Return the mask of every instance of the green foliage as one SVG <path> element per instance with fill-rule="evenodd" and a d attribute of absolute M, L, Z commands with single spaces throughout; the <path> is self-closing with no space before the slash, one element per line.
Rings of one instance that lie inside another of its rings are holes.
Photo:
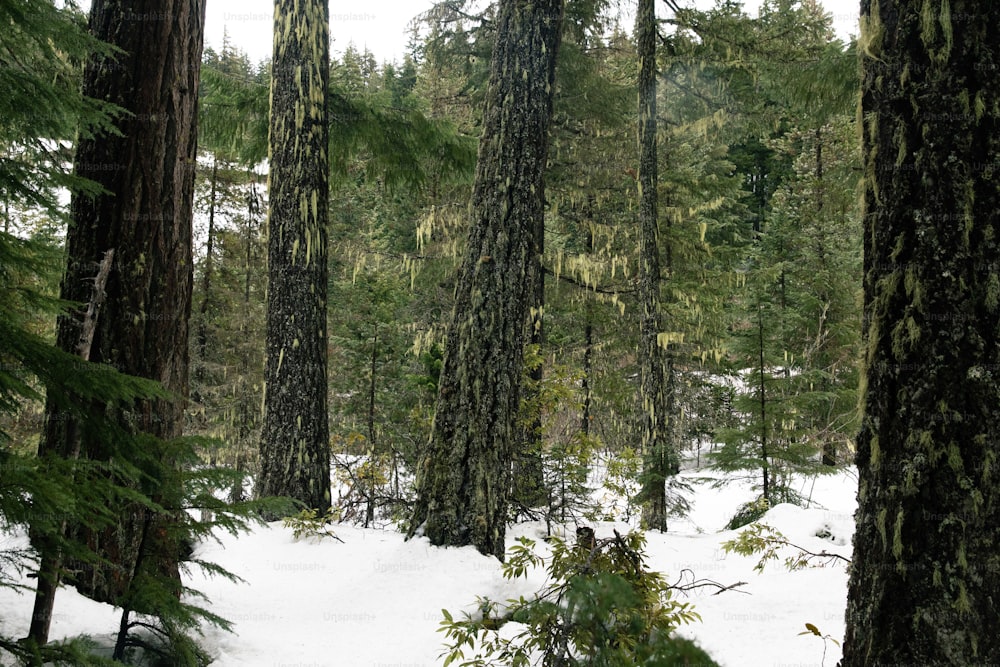
<path fill-rule="evenodd" d="M 850 560 L 842 556 L 824 551 L 818 553 L 812 552 L 789 542 L 781 532 L 766 524 L 754 522 L 748 529 L 739 533 L 736 538 L 727 541 L 722 544 L 723 551 L 748 556 L 760 555 L 760 559 L 754 569 L 761 573 L 768 562 L 778 560 L 778 550 L 789 546 L 797 551 L 784 559 L 784 565 L 789 571 L 793 571 L 816 565 L 819 560 L 819 566 L 828 565 L 835 561 L 849 563 Z"/>
<path fill-rule="evenodd" d="M 235 535 L 263 522 L 260 516 L 291 513 L 294 504 L 287 498 L 273 498 L 236 502 L 224 500 L 226 492 L 235 485 L 243 483 L 244 474 L 226 467 L 205 465 L 201 461 L 201 453 L 221 445 L 203 438 L 185 437 L 161 443 L 148 436 L 138 436 L 150 451 L 161 451 L 164 455 L 153 467 L 148 460 L 142 462 L 149 476 L 144 481 L 155 482 L 157 491 L 140 486 L 140 490 L 156 498 L 156 502 L 145 502 L 139 554 L 125 595 L 115 603 L 122 608 L 122 619 L 115 650 L 116 655 L 143 654 L 145 660 L 157 655 L 157 664 L 197 667 L 208 664 L 209 658 L 193 639 L 208 625 L 231 631 L 231 622 L 209 610 L 204 594 L 163 573 L 156 560 L 163 556 L 151 548 L 157 541 L 180 548 L 180 570 L 186 572 L 195 567 L 212 576 L 219 576 L 235 583 L 243 580 L 217 564 L 197 557 L 195 545 L 206 540 L 218 540 L 220 530 Z"/>
<path fill-rule="evenodd" d="M 92 136 L 97 132 L 115 132 L 112 123 L 119 109 L 115 106 L 82 96 L 80 83 L 83 64 L 91 53 L 111 54 L 111 48 L 95 39 L 86 30 L 86 19 L 73 3 L 58 3 L 51 0 L 1 0 L 0 8 L 0 90 L 4 91 L 0 104 L 0 200 L 6 213 L 9 207 L 36 208 L 59 214 L 58 188 L 71 188 L 94 193 L 94 184 L 73 175 L 66 167 L 70 155 L 69 144 L 79 136 Z"/>
<path fill-rule="evenodd" d="M 332 530 L 329 525 L 340 520 L 338 508 L 330 507 L 324 515 L 319 515 L 317 510 L 308 508 L 302 510 L 297 514 L 285 517 L 282 521 L 285 528 L 292 528 L 294 540 L 299 540 L 305 538 L 330 538 L 342 541 Z"/>
<path fill-rule="evenodd" d="M 585 529 L 576 545 L 551 537 L 549 556 L 537 555 L 534 541 L 523 537 L 511 548 L 504 566 L 504 577 L 511 579 L 523 576 L 537 567 L 545 567 L 550 581 L 531 598 L 519 597 L 502 605 L 485 597 L 478 600 L 478 613 L 457 620 L 446 609 L 440 630 L 448 639 L 444 664 L 468 666 L 541 664 L 547 667 L 578 665 L 611 666 L 687 664 L 673 661 L 673 657 L 698 655 L 699 664 L 713 665 L 706 655 L 683 643 L 675 642 L 671 634 L 680 625 L 701 619 L 688 604 L 672 599 L 671 588 L 660 573 L 645 568 L 644 536 L 640 533 L 595 540 Z M 519 624 L 513 631 L 500 630 L 507 623 Z"/>
<path fill-rule="evenodd" d="M 602 486 L 610 493 L 610 498 L 606 497 L 601 503 L 600 508 L 605 520 L 620 520 L 628 523 L 639 509 L 639 505 L 634 501 L 638 489 L 637 484 L 642 465 L 642 458 L 636 450 L 630 447 L 626 447 L 605 459 L 605 475 Z M 624 503 L 624 507 L 618 508 L 618 502 Z"/>
<path fill-rule="evenodd" d="M 769 500 L 762 496 L 755 500 L 742 504 L 726 525 L 726 530 L 734 530 L 759 520 L 771 507 Z"/>

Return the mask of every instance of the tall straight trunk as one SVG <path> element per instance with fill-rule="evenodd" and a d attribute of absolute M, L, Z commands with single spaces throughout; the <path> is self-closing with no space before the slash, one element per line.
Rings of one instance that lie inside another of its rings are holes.
<path fill-rule="evenodd" d="M 260 447 L 260 472 L 256 490 L 258 496 L 288 496 L 324 514 L 330 506 L 330 467 L 327 392 L 327 326 L 329 165 L 328 161 L 329 13 L 327 0 L 275 0 L 269 143 L 268 275 L 264 418 Z"/>
<path fill-rule="evenodd" d="M 591 301 L 588 296 L 585 307 L 584 351 L 581 387 L 583 398 L 580 432 L 585 436 L 590 436 L 592 416 L 592 371 L 594 340 L 593 309 Z M 588 226 L 586 237 L 586 245 L 585 249 L 588 255 L 594 251 L 593 227 Z M 589 211 L 593 209 L 588 206 Z M 592 198 L 588 203 L 592 203 Z"/>
<path fill-rule="evenodd" d="M 90 32 L 122 50 L 113 58 L 94 58 L 84 71 L 84 95 L 118 104 L 128 112 L 117 124 L 120 132 L 81 138 L 76 151 L 75 174 L 97 182 L 106 192 L 95 196 L 73 195 L 71 203 L 72 218 L 67 231 L 67 268 L 61 285 L 61 297 L 73 301 L 87 301 L 94 267 L 108 248 L 115 250 L 114 263 L 107 281 L 105 304 L 94 333 L 90 359 L 131 375 L 157 380 L 175 396 L 172 400 L 141 401 L 119 417 L 129 429 L 168 440 L 180 435 L 188 390 L 188 324 L 191 308 L 192 268 L 192 220 L 197 130 L 197 103 L 205 8 L 205 0 L 161 0 L 157 2 L 94 0 L 90 14 Z M 121 506 L 119 527 L 98 532 L 77 529 L 76 537 L 107 559 L 107 563 L 75 564 L 77 589 L 98 601 L 118 603 L 126 593 L 139 555 L 139 542 L 150 511 L 138 505 Z M 50 403 L 40 454 L 69 455 L 76 426 L 63 420 Z M 179 549 L 164 529 L 150 539 L 148 565 L 179 583 L 177 564 Z M 120 454 L 113 443 L 86 437 L 80 441 L 80 456 L 94 460 L 107 460 Z M 73 350 L 80 337 L 80 322 L 75 316 L 60 317 L 56 341 L 62 349 Z M 158 479 L 154 499 L 177 492 Z"/>
<path fill-rule="evenodd" d="M 823 172 L 824 168 L 822 127 L 817 126 L 814 133 L 815 142 L 816 206 L 817 221 L 821 226 L 821 230 L 825 228 L 822 221 L 824 207 Z M 837 446 L 835 441 L 829 440 L 822 445 L 821 463 L 825 466 L 832 467 L 837 465 Z M 826 249 L 823 243 L 824 232 L 820 231 L 817 240 L 817 255 L 819 259 L 821 269 L 826 270 Z M 818 327 L 817 340 L 822 340 L 826 321 L 825 317 L 821 317 Z M 820 391 L 825 391 L 829 389 L 831 384 L 824 374 L 819 387 Z M 821 304 L 829 304 L 830 296 L 824 289 L 819 295 Z"/>
<path fill-rule="evenodd" d="M 1000 451 L 1000 193 L 995 166 L 1000 143 L 1000 4 L 960 0 L 926 0 L 919 12 L 911 1 L 866 0 L 862 1 L 862 91 L 861 108 L 864 169 L 865 323 L 864 411 L 857 451 L 859 485 L 853 562 L 848 592 L 847 628 L 842 665 L 979 665 L 995 662 L 1000 652 L 1000 489 L 997 463 Z"/>
<path fill-rule="evenodd" d="M 195 339 L 197 354 L 197 360 L 195 368 L 195 381 L 196 387 L 200 387 L 204 382 L 208 340 L 208 330 L 207 321 L 208 313 L 211 303 L 211 283 L 213 268 L 213 258 L 215 234 L 215 220 L 218 183 L 218 155 L 213 155 L 212 168 L 210 178 L 210 194 L 206 250 L 201 289 L 202 297 L 199 309 L 198 325 Z M 195 403 L 199 403 L 201 399 L 196 390 L 192 394 L 192 399 Z"/>
<path fill-rule="evenodd" d="M 636 24 L 639 64 L 638 130 L 639 160 L 638 180 L 639 190 L 640 255 L 639 266 L 640 334 L 640 398 L 641 440 L 644 462 L 640 495 L 644 505 L 644 520 L 649 529 L 667 530 L 667 508 L 666 487 L 668 476 L 677 473 L 669 430 L 672 426 L 668 397 L 666 351 L 660 344 L 661 321 L 659 292 L 661 275 L 658 218 L 658 182 L 656 76 L 656 41 L 657 31 L 654 0 L 640 0 L 637 12 Z"/>
<path fill-rule="evenodd" d="M 256 400 L 253 385 L 249 378 L 251 371 L 251 349 L 245 342 L 240 346 L 239 363 L 239 379 L 236 385 L 236 448 L 234 468 L 241 473 L 247 470 L 247 457 L 259 420 L 260 403 Z M 250 190 L 247 197 L 247 208 L 243 258 L 243 316 L 240 322 L 241 340 L 246 341 L 250 333 L 251 303 L 251 287 L 254 268 L 253 256 L 254 238 L 254 223 L 260 215 L 260 198 L 257 191 L 257 173 L 251 169 L 249 173 L 250 177 Z M 240 478 L 233 486 L 230 493 L 230 501 L 235 503 L 245 500 L 244 480 Z"/>
<path fill-rule="evenodd" d="M 760 409 L 759 417 L 760 421 L 760 431 L 759 436 L 762 479 L 762 498 L 771 501 L 771 483 L 768 444 L 767 399 L 765 366 L 765 344 L 763 307 L 758 296 L 757 313 L 758 337 L 758 372 L 759 378 L 758 393 Z"/>
<path fill-rule="evenodd" d="M 434 545 L 474 545 L 483 553 L 503 558 L 513 449 L 521 434 L 517 428 L 526 322 L 534 281 L 535 230 L 544 213 L 544 181 L 557 52 L 560 44 L 563 0 L 501 0 L 471 207 L 472 222 L 469 241 L 456 288 L 456 301 L 448 335 L 430 444 L 418 470 L 418 498 L 411 521 L 410 534 L 422 529 Z"/>

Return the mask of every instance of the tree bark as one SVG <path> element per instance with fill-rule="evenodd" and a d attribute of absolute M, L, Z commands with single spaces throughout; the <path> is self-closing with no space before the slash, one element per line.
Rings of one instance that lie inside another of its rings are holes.
<path fill-rule="evenodd" d="M 275 0 L 269 148 L 268 278 L 264 418 L 260 449 L 261 468 L 256 490 L 258 496 L 288 496 L 324 514 L 330 506 L 330 471 L 327 393 L 327 327 L 329 166 L 328 161 L 329 15 L 327 0 Z"/>
<path fill-rule="evenodd" d="M 640 0 L 636 20 L 639 63 L 639 99 L 638 118 L 639 168 L 638 173 L 640 241 L 639 275 L 640 323 L 640 399 L 641 441 L 644 459 L 643 482 L 640 497 L 644 505 L 644 521 L 649 529 L 667 531 L 667 508 L 666 485 L 669 476 L 676 473 L 678 467 L 670 433 L 673 417 L 670 411 L 672 400 L 668 394 L 666 349 L 660 345 L 661 320 L 659 291 L 661 274 L 658 220 L 658 158 L 657 154 L 656 49 L 657 30 L 654 0 Z"/>
<path fill-rule="evenodd" d="M 982 665 L 1000 656 L 1000 503 L 996 463 L 1000 455 L 1000 348 L 997 344 L 1000 322 L 1000 194 L 994 169 L 1000 149 L 1000 55 L 995 36 L 1000 29 L 1000 5 L 966 0 L 928 0 L 921 11 L 901 0 L 862 1 L 862 114 L 864 181 L 866 356 L 864 374 L 864 414 L 858 442 L 859 500 L 847 613 L 844 667 L 893 664 Z"/>
<path fill-rule="evenodd" d="M 538 409 L 528 416 L 528 420 L 523 430 L 521 446 L 516 454 L 514 462 L 513 493 L 516 501 L 527 507 L 534 507 L 544 504 L 546 498 L 543 461 L 542 408 L 538 400 L 527 399 L 527 403 L 536 405 Z M 534 230 L 534 241 L 532 274 L 534 282 L 532 289 L 528 323 L 530 344 L 536 346 L 540 355 L 544 337 L 545 276 L 542 270 L 542 259 L 544 252 L 544 217 L 539 217 Z M 536 398 L 540 395 L 544 374 L 544 356 L 543 361 L 530 370 L 530 378 Z"/>
<path fill-rule="evenodd" d="M 503 559 L 513 450 L 520 436 L 517 427 L 527 312 L 534 283 L 534 231 L 544 213 L 544 181 L 556 59 L 561 33 L 563 0 L 501 0 L 471 208 L 472 223 L 469 241 L 456 288 L 456 302 L 447 341 L 430 444 L 418 471 L 418 499 L 411 522 L 410 535 L 420 528 L 434 545 L 474 545 L 482 552 Z"/>
<path fill-rule="evenodd" d="M 129 112 L 117 123 L 121 135 L 105 134 L 81 138 L 76 153 L 75 174 L 99 183 L 107 192 L 93 197 L 73 195 L 71 205 L 72 218 L 67 231 L 67 268 L 61 287 L 62 299 L 86 302 L 94 267 L 108 248 L 115 248 L 114 264 L 107 281 L 105 305 L 95 330 L 90 358 L 125 373 L 159 381 L 175 399 L 140 402 L 120 417 L 129 429 L 167 440 L 180 435 L 188 390 L 188 324 L 191 307 L 192 267 L 192 216 L 197 134 L 197 102 L 205 7 L 205 0 L 162 0 L 154 2 L 94 0 L 90 15 L 90 32 L 123 51 L 113 58 L 96 58 L 87 64 L 84 75 L 84 95 L 116 104 Z M 139 506 L 122 507 L 118 529 L 96 532 L 77 530 L 77 537 L 108 560 L 109 564 L 77 565 L 76 588 L 97 601 L 117 603 L 126 592 L 138 553 L 138 542 L 147 511 Z M 40 454 L 70 455 L 75 426 L 60 417 L 50 403 Z M 151 548 L 157 555 L 151 566 L 179 582 L 176 544 L 161 530 Z M 80 337 L 80 321 L 72 315 L 59 318 L 57 342 L 62 349 L 73 351 Z M 118 454 L 113 444 L 85 435 L 80 444 L 80 456 L 104 461 Z"/>

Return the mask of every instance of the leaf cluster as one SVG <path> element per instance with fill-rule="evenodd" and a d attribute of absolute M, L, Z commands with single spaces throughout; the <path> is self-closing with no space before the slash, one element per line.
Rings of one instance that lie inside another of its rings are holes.
<path fill-rule="evenodd" d="M 644 536 L 638 532 L 595 540 L 592 530 L 580 529 L 575 545 L 555 536 L 549 539 L 550 556 L 538 555 L 535 542 L 523 537 L 511 548 L 503 568 L 507 579 L 519 578 L 538 567 L 545 567 L 549 582 L 531 598 L 520 597 L 503 604 L 480 597 L 477 614 L 458 619 L 445 609 L 440 631 L 449 639 L 444 663 L 467 666 L 539 664 L 548 667 L 554 666 L 668 664 L 663 657 L 676 650 L 671 633 L 680 625 L 701 619 L 689 604 L 672 600 L 671 587 L 661 574 L 645 567 Z M 501 630 L 507 623 L 518 624 L 507 632 Z"/>

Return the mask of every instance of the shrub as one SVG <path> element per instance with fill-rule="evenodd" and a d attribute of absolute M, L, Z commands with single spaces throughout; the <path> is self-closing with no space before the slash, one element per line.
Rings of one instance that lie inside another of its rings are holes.
<path fill-rule="evenodd" d="M 445 609 L 441 628 L 448 640 L 444 663 L 466 666 L 507 665 L 515 667 L 537 664 L 549 667 L 697 664 L 714 665 L 706 655 L 691 663 L 672 661 L 671 656 L 694 656 L 695 652 L 688 642 L 678 642 L 670 635 L 679 625 L 700 619 L 689 604 L 673 601 L 671 587 L 660 573 L 647 569 L 644 562 L 644 537 L 640 532 L 622 536 L 616 531 L 613 538 L 595 539 L 591 529 L 581 528 L 575 545 L 552 537 L 549 557 L 537 555 L 534 541 L 522 537 L 511 549 L 502 572 L 508 580 L 526 575 L 529 569 L 544 565 L 550 581 L 529 600 L 522 596 L 501 605 L 487 598 L 479 598 L 477 613 L 457 620 Z M 508 622 L 520 625 L 503 630 Z M 476 652 L 468 659 L 466 652 Z"/>

